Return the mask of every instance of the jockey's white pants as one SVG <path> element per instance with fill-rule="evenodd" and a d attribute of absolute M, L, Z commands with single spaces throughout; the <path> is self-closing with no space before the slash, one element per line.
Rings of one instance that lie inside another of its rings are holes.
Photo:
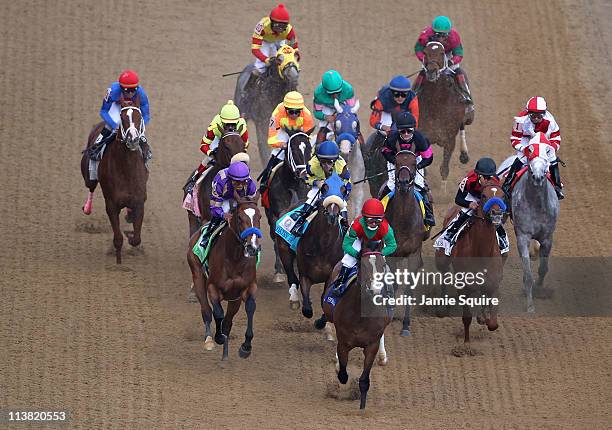
<path fill-rule="evenodd" d="M 281 45 L 283 45 L 285 41 L 277 42 L 270 42 L 262 41 L 262 45 L 260 50 L 266 57 L 270 57 L 275 56 L 277 52 Z M 261 73 L 265 72 L 267 67 L 265 63 L 258 58 L 255 59 L 254 65 L 257 70 Z"/>
<path fill-rule="evenodd" d="M 213 140 L 209 146 L 209 148 L 211 152 L 216 149 L 217 149 L 219 145 L 220 137 L 218 136 L 216 136 Z"/>
<path fill-rule="evenodd" d="M 343 266 L 348 268 L 353 267 L 358 263 L 357 259 L 349 254 L 344 254 L 344 255 L 341 261 Z M 359 239 L 355 240 L 352 246 L 356 251 L 360 251 L 361 249 L 362 243 L 361 239 L 357 238 Z"/>
<path fill-rule="evenodd" d="M 396 179 L 395 165 L 391 163 L 387 162 L 388 177 L 387 186 L 392 192 L 395 188 L 395 177 Z M 423 189 L 425 186 L 424 169 L 417 169 L 415 180 L 415 184 Z M 419 155 L 417 158 L 417 165 L 421 161 L 421 157 Z"/>
<path fill-rule="evenodd" d="M 323 114 L 327 116 L 328 115 L 333 115 L 337 113 L 334 107 L 323 106 L 322 111 Z M 333 131 L 334 127 L 333 125 L 329 125 L 329 122 L 325 120 L 319 120 L 318 124 L 320 129 L 321 128 L 326 128 L 331 131 Z"/>

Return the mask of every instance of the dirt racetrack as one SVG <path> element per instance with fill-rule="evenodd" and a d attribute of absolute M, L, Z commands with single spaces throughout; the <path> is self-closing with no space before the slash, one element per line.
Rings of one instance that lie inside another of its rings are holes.
<path fill-rule="evenodd" d="M 184 258 L 188 220 L 180 207 L 181 185 L 199 160 L 198 142 L 209 120 L 233 93 L 235 80 L 219 75 L 239 70 L 250 60 L 250 34 L 258 19 L 274 6 L 272 1 L 251 5 L 238 1 L 152 0 L 147 2 L 26 0 L 1 2 L 0 87 L 4 102 L 0 112 L 0 410 L 69 410 L 69 428 L 405 428 L 604 429 L 612 423 L 612 324 L 609 317 L 502 317 L 497 333 L 477 332 L 477 356 L 457 358 L 449 353 L 460 334 L 460 319 L 416 318 L 412 338 L 399 338 L 397 321 L 387 330 L 388 368 L 374 367 L 367 411 L 361 414 L 349 388 L 338 390 L 333 365 L 334 348 L 299 313 L 289 310 L 287 290 L 270 284 L 271 242 L 266 239 L 255 323 L 254 352 L 247 361 L 235 354 L 246 325 L 242 311 L 234 326 L 229 362 L 220 363 L 221 350 L 204 352 L 199 306 L 185 302 L 190 275 Z M 419 31 L 438 13 L 450 16 L 460 32 L 466 52 L 464 63 L 470 78 L 477 107 L 475 123 L 467 130 L 472 161 L 489 154 L 499 162 L 510 153 L 509 136 L 512 118 L 531 95 L 543 95 L 560 124 L 563 138 L 561 156 L 569 165 L 560 172 L 567 187 L 552 254 L 561 257 L 608 257 L 612 255 L 608 184 L 612 181 L 609 112 L 612 39 L 612 4 L 608 1 L 357 1 L 312 1 L 286 3 L 298 33 L 303 60 L 300 88 L 309 100 L 322 71 L 335 67 L 353 84 L 362 102 L 361 118 L 367 136 L 367 105 L 381 85 L 398 72 L 410 73 L 419 67 L 411 51 Z M 112 240 L 101 193 L 98 189 L 91 217 L 80 213 L 86 194 L 79 172 L 80 153 L 107 87 L 126 66 L 137 70 L 150 97 L 152 120 L 146 132 L 154 152 L 143 234 L 144 254 L 125 256 L 122 267 L 106 254 Z M 437 164 L 432 175 L 439 219 L 451 197 L 439 194 Z M 518 293 L 522 275 L 510 266 L 502 288 Z M 454 155 L 449 184 L 458 181 L 466 169 Z M 354 350 L 348 371 L 352 378 L 361 370 L 361 354 Z M 561 281 L 553 288 L 570 288 L 589 295 L 589 282 L 573 285 Z"/>

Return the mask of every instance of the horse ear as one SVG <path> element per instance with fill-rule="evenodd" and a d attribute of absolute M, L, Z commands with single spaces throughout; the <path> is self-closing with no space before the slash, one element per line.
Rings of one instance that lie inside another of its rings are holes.
<path fill-rule="evenodd" d="M 339 102 L 337 98 L 335 99 L 334 100 L 334 106 L 336 110 L 338 113 L 342 113 L 343 111 L 343 109 Z"/>
<path fill-rule="evenodd" d="M 141 94 L 137 93 L 135 98 L 133 100 L 133 105 L 140 107 L 140 102 L 141 100 L 140 95 Z"/>
<path fill-rule="evenodd" d="M 351 113 L 356 114 L 360 107 L 360 103 L 358 98 L 355 104 L 351 109 Z"/>
<path fill-rule="evenodd" d="M 259 189 L 258 189 L 255 194 L 252 198 L 252 202 L 253 201 L 257 203 L 257 201 L 258 201 L 260 197 L 260 193 Z"/>

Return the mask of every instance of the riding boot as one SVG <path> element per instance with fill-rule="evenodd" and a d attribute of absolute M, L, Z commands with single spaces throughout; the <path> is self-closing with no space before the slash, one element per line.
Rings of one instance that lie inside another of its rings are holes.
<path fill-rule="evenodd" d="M 110 140 L 110 137 L 114 135 L 113 130 L 111 130 L 105 126 L 106 127 L 103 127 L 100 133 L 97 137 L 94 143 L 93 147 L 98 147 L 106 143 Z"/>
<path fill-rule="evenodd" d="M 474 110 L 473 104 L 474 104 L 465 75 L 463 72 L 456 73 L 456 80 L 461 92 L 464 99 L 465 103 L 469 105 L 468 109 Z"/>
<path fill-rule="evenodd" d="M 269 179 L 271 173 L 274 167 L 282 161 L 276 157 L 272 156 L 269 160 L 264 170 L 261 175 L 260 185 L 259 189 L 261 194 L 265 191 L 268 185 L 267 183 Z"/>
<path fill-rule="evenodd" d="M 555 190 L 556 193 L 559 200 L 560 200 L 564 199 L 564 195 L 562 190 L 562 186 L 560 178 L 559 165 L 560 164 L 556 163 L 551 165 L 549 169 L 551 174 L 551 178 L 554 184 Z"/>
<path fill-rule="evenodd" d="M 423 83 L 425 79 L 425 73 L 424 71 L 420 71 L 415 80 L 413 86 L 413 91 L 418 95 L 421 89 Z"/>
<path fill-rule="evenodd" d="M 509 239 L 503 225 L 500 224 L 497 228 L 496 230 L 498 239 L 498 243 L 500 250 L 502 254 L 508 252 L 510 247 L 509 243 Z"/>
<path fill-rule="evenodd" d="M 341 291 L 343 286 L 346 282 L 350 273 L 351 268 L 343 265 L 342 266 L 337 278 L 333 281 L 330 293 L 333 297 L 339 297 Z"/>
<path fill-rule="evenodd" d="M 511 195 L 510 191 L 510 187 L 515 177 L 518 172 L 523 166 L 522 161 L 517 157 L 512 164 L 504 182 L 502 185 L 502 190 L 508 199 L 510 199 Z"/>
<path fill-rule="evenodd" d="M 434 215 L 433 206 L 429 200 L 427 193 L 426 191 L 421 192 L 425 211 L 424 224 L 431 227 L 435 226 L 435 219 Z"/>
<path fill-rule="evenodd" d="M 294 225 L 290 233 L 295 236 L 302 235 L 300 231 L 304 225 L 307 217 L 311 214 L 315 207 L 305 202 L 303 206 L 299 212 L 299 216 Z"/>
<path fill-rule="evenodd" d="M 448 226 L 445 233 L 444 239 L 450 243 L 452 239 L 461 227 L 471 216 L 466 212 L 462 211 L 459 216 L 455 222 Z"/>
<path fill-rule="evenodd" d="M 218 217 L 214 216 L 210 221 L 207 228 L 206 233 L 202 238 L 200 245 L 202 249 L 206 249 L 207 246 L 211 236 L 215 229 L 223 222 L 223 218 L 222 217 Z"/>

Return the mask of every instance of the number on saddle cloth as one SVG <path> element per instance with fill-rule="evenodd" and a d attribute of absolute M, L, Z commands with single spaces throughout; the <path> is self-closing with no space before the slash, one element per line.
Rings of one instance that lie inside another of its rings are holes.
<path fill-rule="evenodd" d="M 220 223 L 214 231 L 210 232 L 208 230 L 210 222 L 204 225 L 201 229 L 201 234 L 197 241 L 192 249 L 193 253 L 198 257 L 206 273 L 208 273 L 208 259 L 210 251 L 212 247 L 221 233 L 224 229 L 228 222 L 224 220 L 224 221 Z M 208 241 L 205 248 L 202 245 L 204 240 L 207 235 L 209 236 Z"/>

